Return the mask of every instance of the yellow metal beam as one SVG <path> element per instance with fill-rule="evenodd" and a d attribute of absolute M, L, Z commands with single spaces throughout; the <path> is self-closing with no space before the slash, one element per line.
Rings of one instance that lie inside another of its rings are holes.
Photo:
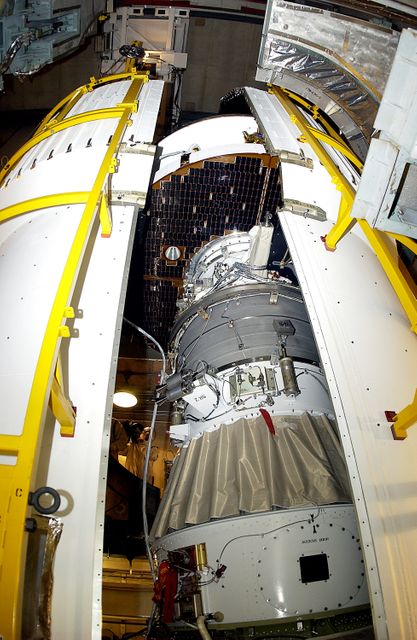
<path fill-rule="evenodd" d="M 342 195 L 337 220 L 327 235 L 322 238 L 325 244 L 326 249 L 330 251 L 334 251 L 339 241 L 354 224 L 357 221 L 350 216 L 351 208 L 352 205 Z"/>
<path fill-rule="evenodd" d="M 3 553 L 0 587 L 0 619 L 3 625 L 3 635 L 8 640 L 18 640 L 21 636 L 21 609 L 27 536 L 24 530 L 25 519 L 28 512 L 28 498 L 31 487 L 33 471 L 36 464 L 43 426 L 48 404 L 60 342 L 61 329 L 63 325 L 77 279 L 79 269 L 93 226 L 97 211 L 97 204 L 114 157 L 117 152 L 123 135 L 131 115 L 131 106 L 137 98 L 143 81 L 139 76 L 133 78 L 123 101 L 127 105 L 117 125 L 100 167 L 66 261 L 46 328 L 33 380 L 17 454 L 17 461 L 15 466 L 0 465 L 1 524 L 3 531 L 7 530 L 7 535 L 0 538 L 0 543 Z M 5 440 L 0 438 L 0 446 Z"/>
<path fill-rule="evenodd" d="M 330 146 L 334 148 L 340 152 L 352 162 L 360 171 L 363 169 L 363 164 L 355 154 L 351 150 L 346 144 L 334 138 L 330 135 L 314 127 L 309 126 L 309 130 L 312 135 L 319 140 Z"/>
<path fill-rule="evenodd" d="M 73 406 L 66 396 L 63 390 L 63 380 L 62 365 L 60 355 L 58 355 L 54 376 L 52 380 L 52 384 L 49 405 L 54 416 L 60 425 L 60 433 L 62 437 L 73 437 L 75 433 L 76 414 Z M 75 313 L 73 307 L 67 307 L 64 311 L 64 318 L 75 318 Z"/>
<path fill-rule="evenodd" d="M 413 252 L 413 253 L 417 255 L 417 242 L 413 239 L 407 236 L 390 232 L 385 232 L 387 235 L 399 242 L 405 246 Z"/>
<path fill-rule="evenodd" d="M 114 107 L 103 109 L 81 113 L 65 119 L 59 122 L 55 120 L 50 121 L 40 132 L 28 141 L 14 154 L 10 160 L 4 167 L 0 173 L 0 184 L 4 181 L 10 171 L 22 158 L 27 153 L 42 141 L 66 129 L 90 122 L 106 119 L 116 119 L 120 118 L 124 111 L 124 107 Z"/>
<path fill-rule="evenodd" d="M 34 133 L 35 137 L 53 118 L 58 121 L 62 120 L 65 116 L 84 94 L 92 91 L 97 87 L 107 83 L 116 82 L 120 80 L 130 79 L 131 81 L 134 77 L 138 77 L 147 82 L 147 74 L 142 75 L 132 72 L 128 73 L 116 74 L 97 79 L 93 77 L 91 78 L 89 83 L 78 88 L 73 91 L 59 102 L 47 115 L 42 121 Z"/>
<path fill-rule="evenodd" d="M 0 434 L 0 454 L 5 455 L 10 454 L 17 455 L 20 445 L 20 436 L 12 435 Z M 1 525 L 1 519 L 0 522 Z"/>
<path fill-rule="evenodd" d="M 351 206 L 355 193 L 353 188 L 334 162 L 317 139 L 310 131 L 311 127 L 301 112 L 291 101 L 282 89 L 272 85 L 269 90 L 272 94 L 276 96 L 279 101 L 287 112 L 291 119 L 297 126 L 308 143 L 323 165 L 327 169 L 338 189 L 346 199 Z"/>
<path fill-rule="evenodd" d="M 396 414 L 392 417 L 393 423 L 391 428 L 394 439 L 399 440 L 404 440 L 407 436 L 407 430 L 412 426 L 417 423 L 417 388 L 412 403 Z"/>
<path fill-rule="evenodd" d="M 50 207 L 74 204 L 83 204 L 87 203 L 90 193 L 88 192 L 67 192 L 69 193 L 54 194 L 37 198 L 35 198 L 20 202 L 0 210 L 0 223 L 17 216 L 34 211 Z"/>
<path fill-rule="evenodd" d="M 84 94 L 88 92 L 87 86 L 84 85 L 78 88 L 73 91 L 63 99 L 49 112 L 41 122 L 35 131 L 33 135 L 36 136 L 42 131 L 49 122 L 53 119 L 59 120 L 63 118 L 78 101 Z"/>
<path fill-rule="evenodd" d="M 342 137 L 334 127 L 332 127 L 328 120 L 322 116 L 318 107 L 312 104 L 300 96 L 286 89 L 282 88 L 282 91 L 291 98 L 292 101 L 298 103 L 304 108 L 311 113 L 312 117 L 320 123 L 324 127 L 327 132 L 334 140 L 338 140 L 341 144 L 345 144 L 345 143 Z"/>
<path fill-rule="evenodd" d="M 65 117 L 83 95 L 105 84 L 111 83 L 122 80 L 127 80 L 143 82 L 148 82 L 150 73 L 138 74 L 133 69 L 131 72 L 118 74 L 97 79 L 91 78 L 89 83 L 75 90 L 60 102 L 46 117 L 36 131 L 33 137 L 17 151 L 3 168 L 0 173 L 0 186 L 10 171 L 24 155 L 38 143 L 56 133 L 70 127 L 100 119 L 117 118 L 121 116 L 123 109 L 128 108 L 124 102 L 113 108 L 85 112 L 67 118 Z M 133 100 L 132 113 L 137 109 L 137 103 Z"/>
<path fill-rule="evenodd" d="M 356 222 L 358 222 L 375 252 L 407 315 L 411 323 L 411 330 L 417 334 L 417 301 L 412 284 L 408 282 L 407 277 L 402 272 L 401 267 L 398 263 L 398 256 L 394 246 L 387 240 L 387 234 L 372 228 L 365 220 L 357 220 L 350 215 L 355 193 L 353 188 L 332 160 L 319 140 L 330 144 L 326 137 L 317 134 L 317 130 L 311 127 L 308 122 L 281 88 L 272 86 L 270 90 L 278 99 L 299 129 L 305 141 L 309 144 L 323 165 L 329 173 L 336 187 L 341 193 L 342 197 L 337 220 L 331 230 L 323 239 L 328 250 L 335 250 L 337 243 Z M 389 235 L 417 253 L 417 243 L 410 238 L 396 234 Z M 332 145 L 338 148 L 336 144 Z"/>
<path fill-rule="evenodd" d="M 60 432 L 62 437 L 73 437 L 75 432 L 75 423 L 76 415 L 73 407 L 65 395 L 60 384 L 55 375 L 52 379 L 51 393 L 49 405 L 55 418 L 61 426 Z"/>
<path fill-rule="evenodd" d="M 103 192 L 100 201 L 99 215 L 100 219 L 101 229 L 101 233 L 102 237 L 110 237 L 112 229 L 112 221 L 110 211 L 108 205 L 107 197 L 105 192 Z"/>
<path fill-rule="evenodd" d="M 124 72 L 96 79 L 95 76 L 91 78 L 89 83 L 85 86 L 89 89 L 87 90 L 92 90 L 104 84 L 112 83 L 117 81 L 131 79 L 129 80 L 138 79 L 144 82 L 148 82 L 149 78 L 149 73 L 147 70 L 145 73 L 139 74 L 136 71 Z"/>
<path fill-rule="evenodd" d="M 390 246 L 383 232 L 373 229 L 365 220 L 359 219 L 357 221 L 375 252 L 408 317 L 411 323 L 411 330 L 417 334 L 417 300 L 412 289 L 403 275 L 398 265 L 398 257 L 394 247 Z"/>
<path fill-rule="evenodd" d="M 308 143 L 318 158 L 330 175 L 334 184 L 341 194 L 341 202 L 337 222 L 328 234 L 324 238 L 326 248 L 331 251 L 335 250 L 337 243 L 351 227 L 356 221 L 350 217 L 350 213 L 355 195 L 354 189 L 342 173 L 327 152 L 316 135 L 316 130 L 310 126 L 308 122 L 298 107 L 294 105 L 283 90 L 272 85 L 269 90 L 272 94 L 276 96 L 292 120 L 298 127 L 302 135 L 302 141 Z"/>

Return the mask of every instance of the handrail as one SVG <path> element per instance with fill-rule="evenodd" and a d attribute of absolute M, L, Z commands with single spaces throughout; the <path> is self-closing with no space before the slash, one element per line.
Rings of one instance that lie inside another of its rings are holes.
<path fill-rule="evenodd" d="M 114 107 L 89 111 L 71 116 L 67 118 L 65 117 L 80 98 L 86 93 L 108 82 L 114 82 L 114 78 L 124 79 L 129 78 L 139 78 L 143 81 L 147 81 L 148 77 L 147 74 L 134 75 L 132 74 L 119 74 L 116 76 L 111 76 L 98 80 L 92 79 L 89 84 L 83 86 L 73 92 L 59 103 L 63 112 L 59 113 L 57 107 L 49 113 L 35 132 L 34 136 L 18 149 L 0 172 L 0 186 L 13 168 L 22 158 L 29 151 L 45 139 L 65 129 L 87 122 L 104 119 L 121 117 L 123 110 L 123 106 L 119 105 Z M 59 115 L 54 119 L 55 112 Z"/>
<path fill-rule="evenodd" d="M 53 119 L 56 113 L 56 120 L 61 120 L 84 94 L 91 91 L 104 84 L 126 79 L 132 79 L 135 77 L 144 77 L 148 75 L 148 73 L 143 75 L 135 73 L 123 73 L 119 74 L 114 74 L 103 78 L 95 79 L 94 77 L 90 78 L 90 82 L 74 90 L 60 101 L 45 117 L 41 122 L 33 135 L 36 135 Z M 62 114 L 64 110 L 64 116 Z"/>
<path fill-rule="evenodd" d="M 66 193 L 60 193 L 34 198 L 11 205 L 11 206 L 0 209 L 0 223 L 12 218 L 37 210 L 43 209 L 55 206 L 78 204 L 86 204 L 89 196 L 89 192 L 68 192 Z"/>
<path fill-rule="evenodd" d="M 33 380 L 21 436 L 0 436 L 0 451 L 14 451 L 18 454 L 15 466 L 0 465 L 0 522 L 4 530 L 7 525 L 7 535 L 4 539 L 3 552 L 3 562 L 0 587 L 0 619 L 3 625 L 2 634 L 9 640 L 20 639 L 21 613 L 26 543 L 25 525 L 29 495 L 46 411 L 51 391 L 51 386 L 62 336 L 70 335 L 65 323 L 66 314 L 76 283 L 80 266 L 96 219 L 105 180 L 114 167 L 114 161 L 131 114 L 135 110 L 136 102 L 141 86 L 148 77 L 132 75 L 131 84 L 121 104 L 122 113 L 87 199 L 85 208 L 69 252 L 51 310 L 38 359 Z M 62 198 L 64 194 L 57 194 L 56 204 L 63 204 Z M 40 207 L 45 205 L 46 198 L 37 199 Z"/>
<path fill-rule="evenodd" d="M 408 317 L 411 323 L 411 330 L 417 334 L 417 300 L 413 290 L 401 270 L 397 260 L 393 258 L 387 238 L 387 234 L 371 227 L 366 220 L 353 218 L 350 216 L 355 195 L 355 191 L 330 156 L 319 139 L 321 137 L 312 132 L 312 128 L 299 109 L 290 99 L 282 89 L 276 86 L 269 85 L 269 91 L 276 97 L 287 112 L 291 119 L 298 127 L 304 139 L 310 146 L 330 175 L 334 184 L 341 193 L 341 201 L 337 220 L 332 229 L 323 238 L 327 249 L 333 251 L 339 241 L 354 224 L 358 222 L 373 249 Z M 415 247 L 415 243 L 411 239 L 406 242 L 403 236 L 396 238 L 411 248 Z"/>

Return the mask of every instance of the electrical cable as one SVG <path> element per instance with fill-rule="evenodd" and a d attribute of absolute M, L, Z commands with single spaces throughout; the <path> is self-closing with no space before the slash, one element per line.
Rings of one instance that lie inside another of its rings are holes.
<path fill-rule="evenodd" d="M 178 155 L 183 155 L 187 153 L 189 153 L 185 150 L 181 150 L 179 151 L 175 151 L 171 152 L 161 155 L 159 159 L 160 161 L 165 159 L 171 157 Z"/>
<path fill-rule="evenodd" d="M 175 93 L 173 97 L 172 105 L 172 109 L 171 130 L 178 126 L 181 114 L 181 107 L 178 101 L 179 96 L 181 91 L 183 78 L 183 71 L 172 65 L 171 66 L 173 71 L 172 72 L 174 77 L 177 82 L 177 85 Z"/>
<path fill-rule="evenodd" d="M 212 640 L 212 638 L 206 626 L 205 621 L 205 616 L 203 615 L 199 615 L 196 621 L 197 627 L 202 639 L 205 640 Z"/>
<path fill-rule="evenodd" d="M 259 537 L 263 537 L 269 535 L 278 531 L 285 528 L 295 525 L 303 523 L 312 523 L 316 520 L 320 513 L 320 507 L 318 507 L 318 511 L 316 515 L 310 515 L 310 518 L 304 519 L 289 523 L 287 523 L 271 530 L 254 534 L 244 534 L 230 539 L 223 547 L 217 560 L 218 567 L 220 566 L 221 560 L 224 553 L 227 547 L 231 544 L 237 540 L 246 538 Z"/>
<path fill-rule="evenodd" d="M 190 415 L 192 414 L 185 414 L 184 416 L 184 420 L 190 420 L 194 422 L 198 422 L 202 419 L 200 418 L 195 418 L 197 417 Z"/>
<path fill-rule="evenodd" d="M 328 397 L 331 398 L 329 390 L 323 381 L 317 376 L 313 373 L 311 372 L 307 369 L 303 369 L 299 374 L 297 374 L 296 378 L 303 375 L 309 375 L 315 379 L 320 385 L 323 389 Z M 300 368 L 296 367 L 295 367 L 296 370 Z"/>
<path fill-rule="evenodd" d="M 230 412 L 230 409 L 229 409 L 224 412 L 219 414 L 216 416 L 211 417 L 212 420 L 214 420 L 227 414 Z M 206 416 L 200 419 L 204 421 L 205 421 L 210 417 L 212 412 Z"/>
<path fill-rule="evenodd" d="M 142 511 L 145 546 L 153 580 L 156 581 L 156 573 L 149 541 L 149 530 L 146 509 L 147 485 L 147 479 L 151 452 L 158 408 L 157 402 L 155 400 L 152 416 L 145 457 L 142 484 Z M 162 356 L 161 382 L 165 382 L 166 372 L 166 360 L 164 352 L 159 342 L 144 330 L 126 318 L 124 317 L 124 321 L 146 337 L 157 346 Z"/>
<path fill-rule="evenodd" d="M 194 630 L 198 630 L 197 626 L 191 623 L 190 623 L 185 620 L 181 618 L 178 621 L 187 626 L 193 629 Z"/>
<path fill-rule="evenodd" d="M 158 408 L 157 402 L 155 402 L 152 417 L 144 464 L 144 467 L 142 483 L 142 511 L 144 535 L 145 546 L 153 580 L 155 583 L 157 577 L 149 541 L 149 529 L 146 510 L 147 486 L 147 479 L 151 449 L 151 445 L 154 433 Z"/>
<path fill-rule="evenodd" d="M 161 346 L 156 339 L 144 330 L 137 325 L 132 322 L 125 317 L 122 319 L 128 324 L 134 328 L 140 333 L 154 343 L 157 347 L 161 354 L 163 363 L 162 370 L 161 383 L 165 382 L 166 374 L 166 359 L 165 354 Z"/>
<path fill-rule="evenodd" d="M 277 633 L 273 634 L 253 636 L 252 636 L 251 640 L 269 640 L 270 638 L 274 638 L 281 639 L 279 638 L 290 639 L 295 639 L 308 640 L 311 636 L 300 635 L 298 634 Z"/>
<path fill-rule="evenodd" d="M 130 632 L 123 634 L 121 640 L 129 640 L 135 638 L 139 636 L 143 636 L 144 632 L 148 631 L 147 630 L 147 626 L 143 628 L 133 632 Z"/>
<path fill-rule="evenodd" d="M 37 30 L 35 31 L 31 31 L 18 35 L 9 46 L 0 65 L 0 76 L 9 69 L 11 64 L 22 46 L 23 45 L 28 46 L 33 42 L 52 35 L 56 34 L 56 28 L 53 24 L 48 30 L 41 33 Z M 45 63 L 40 64 L 30 71 L 22 71 L 18 70 L 12 73 L 21 78 L 32 76 L 49 63 L 45 61 Z M 102 12 L 96 12 L 91 20 L 80 35 L 79 43 L 82 43 L 88 32 L 101 13 Z"/>
<path fill-rule="evenodd" d="M 180 150 L 169 152 L 160 156 L 159 160 L 161 160 L 174 156 L 179 155 L 190 154 L 193 152 L 199 151 L 201 150 L 198 144 L 194 143 L 190 145 L 188 149 Z"/>
<path fill-rule="evenodd" d="M 15 38 L 9 46 L 6 52 L 0 65 L 0 75 L 6 72 L 9 68 L 15 57 L 23 44 L 29 44 L 34 38 L 34 36 L 31 37 L 31 34 L 20 34 Z"/>

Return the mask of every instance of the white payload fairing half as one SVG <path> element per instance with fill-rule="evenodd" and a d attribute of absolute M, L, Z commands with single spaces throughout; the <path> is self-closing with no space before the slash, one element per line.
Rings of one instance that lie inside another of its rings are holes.
<path fill-rule="evenodd" d="M 136 71 L 93 80 L 67 97 L 43 121 L 33 136 L 0 172 L 0 379 L 0 639 L 13 640 L 40 632 L 53 640 L 100 639 L 104 511 L 112 406 L 126 286 L 137 216 L 151 202 L 144 242 L 143 313 L 161 333 L 169 325 L 167 374 L 158 390 L 153 419 L 159 403 L 172 403 L 170 437 L 179 449 L 157 516 L 146 539 L 156 584 L 148 637 L 256 639 L 271 637 L 313 637 L 374 630 L 377 640 L 417 639 L 417 589 L 416 482 L 417 429 L 408 429 L 416 418 L 417 307 L 414 286 L 398 257 L 399 243 L 416 253 L 414 170 L 416 162 L 415 95 L 398 105 L 394 70 L 388 80 L 380 136 L 361 177 L 369 127 L 353 128 L 355 109 L 365 103 L 356 89 L 347 109 L 322 92 L 316 102 L 309 83 L 319 61 L 304 57 L 300 42 L 293 76 L 263 67 L 271 83 L 267 91 L 244 88 L 245 115 L 222 115 L 186 126 L 154 145 L 154 135 L 162 94 L 162 83 Z M 415 80 L 415 33 L 408 29 L 399 65 Z M 285 3 L 274 2 L 272 40 L 264 39 L 272 59 L 292 52 L 273 40 Z M 409 133 L 400 153 L 389 115 L 399 111 Z M 173 324 L 165 309 L 176 304 L 179 309 Z M 373 176 L 378 176 L 378 202 L 373 202 Z M 45 632 L 39 629 L 39 611 L 46 611 Z M 45 494 L 54 500 L 51 509 L 41 507 Z M 358 79 L 358 91 L 370 83 L 367 77 Z M 372 201 L 371 219 L 364 209 Z M 345 82 L 335 82 L 344 94 Z"/>

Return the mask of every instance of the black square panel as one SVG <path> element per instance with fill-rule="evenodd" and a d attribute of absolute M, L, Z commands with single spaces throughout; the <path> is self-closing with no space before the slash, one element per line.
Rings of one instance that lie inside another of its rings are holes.
<path fill-rule="evenodd" d="M 323 554 L 319 554 L 308 556 L 301 556 L 299 560 L 301 575 L 301 581 L 304 583 L 308 583 L 329 580 L 329 570 L 327 556 L 324 552 Z"/>

